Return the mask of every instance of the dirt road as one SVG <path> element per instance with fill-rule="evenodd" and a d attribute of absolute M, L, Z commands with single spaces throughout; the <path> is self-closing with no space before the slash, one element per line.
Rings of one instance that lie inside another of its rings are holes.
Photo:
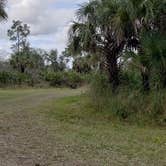
<path fill-rule="evenodd" d="M 0 166 L 42 166 L 53 165 L 51 166 L 59 165 L 63 162 L 57 160 L 56 158 L 58 154 L 59 145 L 56 146 L 56 138 L 52 138 L 51 133 L 48 134 L 48 126 L 44 126 L 41 124 L 42 118 L 39 114 L 36 114 L 31 111 L 49 100 L 56 99 L 67 96 L 77 95 L 82 91 L 78 90 L 60 90 L 49 89 L 45 90 L 11 90 L 4 91 L 6 90 L 0 90 Z"/>

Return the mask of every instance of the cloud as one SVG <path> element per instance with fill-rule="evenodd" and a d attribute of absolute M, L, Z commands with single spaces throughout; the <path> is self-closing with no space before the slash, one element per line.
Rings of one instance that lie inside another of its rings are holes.
<path fill-rule="evenodd" d="M 9 28 L 12 24 L 12 20 L 20 20 L 29 25 L 30 25 L 31 29 L 31 35 L 30 42 L 33 44 L 31 45 L 39 48 L 40 47 L 46 49 L 56 48 L 60 51 L 62 51 L 65 47 L 65 46 L 67 39 L 67 34 L 70 22 L 73 20 L 75 11 L 77 7 L 78 4 L 88 0 L 8 0 L 8 2 L 7 11 L 9 16 L 8 23 L 4 23 L 0 27 L 0 44 L 3 43 L 0 47 L 4 47 L 0 49 L 7 49 L 6 51 L 8 52 L 10 48 L 10 45 L 8 41 L 6 33 Z"/>
<path fill-rule="evenodd" d="M 15 3 L 9 7 L 9 18 L 17 20 L 18 19 L 23 21 L 31 26 L 31 34 L 34 35 L 38 35 L 54 33 L 58 30 L 59 26 L 60 27 L 66 26 L 67 23 L 73 19 L 74 13 L 73 9 L 60 8 L 56 8 L 56 5 L 58 1 L 54 0 L 23 0 L 20 2 L 19 2 L 16 0 L 15 1 Z M 10 3 L 11 0 L 8 2 Z"/>

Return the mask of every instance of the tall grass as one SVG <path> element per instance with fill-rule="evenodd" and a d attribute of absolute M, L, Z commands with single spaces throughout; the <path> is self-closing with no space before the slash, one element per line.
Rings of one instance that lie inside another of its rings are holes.
<path fill-rule="evenodd" d="M 161 90 L 159 91 L 155 90 L 147 94 L 142 93 L 141 90 L 131 89 L 129 87 L 125 86 L 121 86 L 119 90 L 116 94 L 113 94 L 110 86 L 106 76 L 100 74 L 96 74 L 93 79 L 90 90 L 89 95 L 93 106 L 96 111 L 100 111 L 107 112 L 111 117 L 130 122 L 135 123 L 143 124 L 150 123 L 166 124 L 166 92 L 165 90 Z"/>

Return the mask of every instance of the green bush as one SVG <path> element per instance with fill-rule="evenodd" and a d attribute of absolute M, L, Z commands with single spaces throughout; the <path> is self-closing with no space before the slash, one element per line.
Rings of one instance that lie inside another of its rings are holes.
<path fill-rule="evenodd" d="M 1 87 L 8 86 L 23 85 L 23 84 L 30 85 L 30 84 L 32 81 L 32 79 L 30 75 L 23 74 L 18 72 L 9 72 L 3 71 L 1 72 L 0 73 L 0 85 Z"/>
<path fill-rule="evenodd" d="M 57 73 L 51 72 L 46 74 L 45 79 L 47 81 L 50 83 L 50 86 L 60 87 L 64 86 L 72 88 L 76 88 L 82 85 L 83 83 L 83 79 L 80 74 L 79 74 L 75 72 L 69 71 L 67 72 L 55 72 Z"/>
<path fill-rule="evenodd" d="M 51 72 L 51 73 L 46 74 L 46 78 L 45 76 L 46 82 L 47 80 L 50 84 L 50 86 L 60 86 L 64 83 L 64 79 L 63 74 L 58 72 L 56 73 Z"/>
<path fill-rule="evenodd" d="M 76 88 L 80 86 L 84 83 L 84 81 L 83 77 L 79 74 L 75 72 L 70 71 L 62 72 L 53 72 L 45 73 L 41 74 L 40 78 L 33 77 L 33 74 L 27 74 L 16 72 L 10 72 L 2 71 L 4 72 L 0 72 L 0 85 L 1 87 L 12 86 L 22 86 L 20 85 L 28 86 L 36 86 L 42 82 L 44 82 L 46 85 L 48 81 L 50 86 L 57 87 L 65 87 Z"/>
<path fill-rule="evenodd" d="M 142 84 L 141 80 L 141 76 L 139 72 L 133 71 L 135 72 L 131 71 L 126 70 L 128 71 L 121 71 L 120 76 L 121 83 L 122 85 L 130 87 L 132 89 L 138 89 L 140 88 Z"/>
<path fill-rule="evenodd" d="M 83 84 L 83 80 L 81 76 L 81 75 L 75 72 L 66 72 L 65 74 L 64 72 L 65 85 L 72 88 L 76 88 L 80 86 L 81 86 L 82 82 Z"/>

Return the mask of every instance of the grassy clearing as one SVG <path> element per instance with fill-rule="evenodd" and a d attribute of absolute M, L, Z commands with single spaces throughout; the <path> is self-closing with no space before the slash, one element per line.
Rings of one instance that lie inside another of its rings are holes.
<path fill-rule="evenodd" d="M 165 128 L 132 126 L 126 123 L 116 122 L 111 117 L 109 113 L 103 112 L 96 112 L 88 102 L 89 99 L 84 95 L 80 95 L 85 89 L 74 90 L 64 89 L 30 89 L 28 90 L 0 90 L 0 147 L 0 162 L 2 165 L 25 166 L 31 166 L 37 164 L 44 166 L 64 165 L 69 166 L 83 165 L 90 166 L 111 166 L 127 166 L 131 165 L 146 166 L 165 166 L 166 160 L 166 141 Z"/>
<path fill-rule="evenodd" d="M 166 162 L 165 155 L 166 157 L 166 137 L 164 128 L 158 128 L 131 126 L 127 124 L 118 123 L 114 123 L 108 114 L 104 114 L 101 112 L 95 112 L 91 106 L 87 104 L 87 100 L 86 96 L 76 96 L 74 97 L 68 97 L 61 99 L 57 101 L 53 101 L 46 104 L 40 108 L 40 112 L 43 116 L 47 118 L 46 123 L 52 125 L 52 130 L 57 132 L 61 142 L 61 143 L 67 147 L 67 156 L 72 156 L 73 160 L 79 160 L 83 161 L 89 165 L 148 165 L 150 166 L 155 165 L 164 166 Z"/>

